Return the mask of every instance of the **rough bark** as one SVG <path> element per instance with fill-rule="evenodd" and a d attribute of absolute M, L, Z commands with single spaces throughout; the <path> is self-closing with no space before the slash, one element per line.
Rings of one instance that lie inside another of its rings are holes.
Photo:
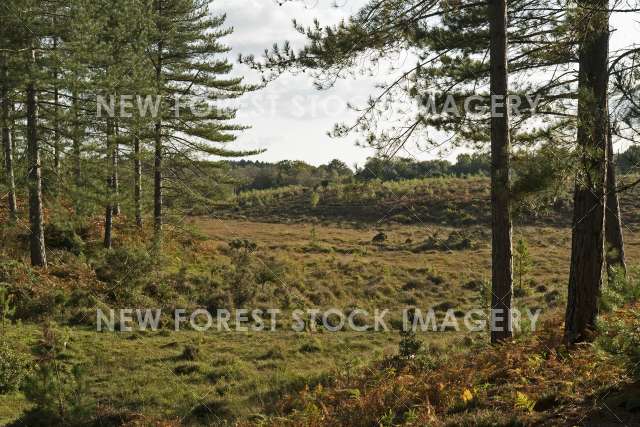
<path fill-rule="evenodd" d="M 10 132 L 11 136 L 11 140 L 12 152 L 16 155 L 17 155 L 16 142 L 16 128 L 15 121 L 11 121 L 11 130 Z M 16 107 L 15 103 L 11 103 L 11 115 L 12 117 L 16 117 Z"/>
<path fill-rule="evenodd" d="M 46 267 L 47 263 L 45 249 L 42 186 L 40 151 L 38 136 L 38 100 L 36 87 L 33 76 L 28 83 L 26 92 L 27 126 L 26 132 L 27 136 L 28 175 L 29 191 L 30 244 L 31 261 L 32 265 Z M 35 63 L 35 49 L 31 54 L 33 63 Z"/>
<path fill-rule="evenodd" d="M 61 137 L 59 115 L 59 92 L 57 80 L 58 80 L 58 72 L 56 68 L 54 71 L 54 118 L 53 134 L 54 156 L 54 170 L 55 188 L 57 192 L 61 183 Z M 53 42 L 53 46 L 54 52 L 58 47 L 58 41 L 57 37 L 54 37 Z"/>
<path fill-rule="evenodd" d="M 163 176 L 162 169 L 163 154 L 162 135 L 162 112 L 160 111 L 154 127 L 154 241 L 159 246 L 162 240 L 163 212 L 162 183 Z M 158 53 L 156 67 L 156 83 L 159 96 L 162 94 L 162 73 L 163 59 L 162 55 L 163 47 L 163 43 L 159 41 L 158 48 Z M 158 2 L 158 11 L 161 16 L 162 13 L 162 2 Z"/>
<path fill-rule="evenodd" d="M 142 191 L 142 174 L 141 161 L 140 140 L 138 136 L 134 136 L 134 173 L 134 193 L 135 215 L 136 226 L 141 229 L 143 225 L 142 216 L 142 203 L 141 199 Z"/>
<path fill-rule="evenodd" d="M 577 144 L 580 155 L 579 171 L 577 175 L 574 193 L 574 208 L 572 238 L 572 248 L 565 327 L 565 341 L 569 344 L 585 341 L 590 339 L 595 328 L 598 312 L 598 304 L 601 288 L 604 256 L 605 194 L 607 171 L 608 110 L 607 97 L 608 75 L 608 48 L 609 42 L 607 0 L 583 0 L 578 3 L 582 13 L 590 14 L 589 19 L 579 19 L 589 25 L 581 30 L 582 41 L 579 50 L 579 87 Z"/>
<path fill-rule="evenodd" d="M 1 78 L 2 84 L 0 88 L 1 106 L 0 104 L 1 118 L 1 133 L 4 156 L 5 177 L 8 190 L 8 205 L 10 221 L 14 222 L 17 220 L 17 211 L 16 192 L 13 161 L 13 147 L 11 127 L 10 126 L 11 122 L 10 111 L 12 107 L 12 103 L 9 99 L 8 78 L 8 69 L 4 59 L 1 68 Z"/>
<path fill-rule="evenodd" d="M 607 271 L 611 279 L 615 270 L 619 270 L 626 275 L 626 265 L 623 234 L 619 198 L 617 190 L 617 181 L 614 157 L 611 124 L 609 127 L 607 149 L 607 180 L 605 226 L 606 256 Z"/>
<path fill-rule="evenodd" d="M 60 127 L 58 115 L 59 111 L 58 105 L 59 99 L 58 87 L 54 88 L 54 89 L 54 134 L 53 138 L 54 150 L 54 174 L 56 182 L 56 189 L 57 191 L 61 181 L 61 148 Z"/>
<path fill-rule="evenodd" d="M 81 173 L 81 130 L 79 112 L 79 102 L 77 93 L 74 93 L 72 99 L 72 110 L 73 118 L 72 139 L 73 161 L 73 176 L 75 185 L 79 188 L 82 184 Z"/>
<path fill-rule="evenodd" d="M 163 215 L 162 210 L 162 160 L 163 152 L 161 132 L 161 121 L 159 121 L 155 124 L 154 137 L 155 141 L 154 148 L 154 230 L 156 242 L 160 242 L 162 238 Z"/>
<path fill-rule="evenodd" d="M 118 140 L 119 128 L 116 122 L 115 129 L 115 134 L 116 138 L 113 144 L 112 163 L 112 188 L 114 197 L 113 208 L 113 215 L 116 216 L 120 214 L 119 191 L 119 144 Z"/>
<path fill-rule="evenodd" d="M 112 246 L 112 232 L 113 224 L 114 206 L 113 202 L 114 194 L 114 179 L 115 169 L 117 166 L 117 158 L 115 153 L 116 149 L 113 134 L 113 128 L 109 119 L 107 123 L 106 139 L 109 167 L 109 171 L 106 181 L 106 185 L 107 201 L 105 209 L 105 215 L 104 236 L 103 245 L 106 249 L 110 249 Z"/>
<path fill-rule="evenodd" d="M 491 116 L 491 156 L 492 160 L 491 177 L 492 227 L 492 320 L 491 342 L 498 342 L 512 337 L 511 306 L 513 284 L 512 263 L 512 221 L 511 217 L 509 172 L 510 168 L 510 137 L 508 108 L 496 108 L 496 113 Z M 504 101 L 508 91 L 507 44 L 507 7 L 506 0 L 489 0 L 490 27 L 491 95 L 497 101 Z"/>

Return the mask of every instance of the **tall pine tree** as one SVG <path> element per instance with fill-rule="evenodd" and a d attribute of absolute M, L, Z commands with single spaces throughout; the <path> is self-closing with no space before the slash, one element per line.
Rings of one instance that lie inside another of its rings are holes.
<path fill-rule="evenodd" d="M 223 145 L 236 139 L 234 132 L 246 128 L 230 122 L 235 116 L 235 109 L 219 107 L 220 101 L 238 97 L 251 88 L 242 84 L 242 78 L 228 77 L 232 67 L 225 55 L 231 50 L 219 40 L 232 32 L 231 28 L 224 28 L 225 16 L 211 16 L 210 11 L 210 2 L 203 0 L 153 0 L 154 37 L 148 55 L 153 65 L 155 92 L 161 99 L 159 113 L 156 118 L 153 134 L 154 168 L 154 203 L 153 212 L 156 243 L 161 244 L 163 224 L 165 220 L 163 198 L 166 154 L 185 156 L 213 155 L 229 157 L 248 155 L 256 152 L 240 152 L 227 149 Z"/>

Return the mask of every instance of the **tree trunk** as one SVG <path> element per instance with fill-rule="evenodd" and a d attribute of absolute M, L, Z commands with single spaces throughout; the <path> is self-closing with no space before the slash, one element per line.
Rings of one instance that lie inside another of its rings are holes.
<path fill-rule="evenodd" d="M 491 94 L 493 99 L 504 104 L 502 108 L 496 108 L 496 113 L 491 116 L 491 156 L 492 160 L 491 175 L 492 223 L 492 284 L 491 341 L 495 343 L 512 337 L 511 306 L 513 284 L 512 261 L 512 225 L 510 201 L 510 145 L 509 112 L 506 107 L 506 98 L 508 91 L 507 42 L 507 0 L 489 0 L 490 30 Z"/>
<path fill-rule="evenodd" d="M 54 134 L 53 138 L 54 150 L 54 167 L 55 191 L 58 192 L 60 188 L 61 180 L 61 137 L 59 115 L 59 103 L 58 74 L 57 68 L 54 72 Z M 53 47 L 54 51 L 58 48 L 58 43 L 57 36 L 53 38 Z"/>
<path fill-rule="evenodd" d="M 119 192 L 119 144 L 118 140 L 119 134 L 119 129 L 117 121 L 115 127 L 115 140 L 113 144 L 112 165 L 112 188 L 114 196 L 113 207 L 113 215 L 117 217 L 120 213 Z"/>
<path fill-rule="evenodd" d="M 9 94 L 8 85 L 8 70 L 6 62 L 2 62 L 2 85 L 0 89 L 1 103 L 0 107 L 2 127 L 1 133 L 4 156 L 5 176 L 8 189 L 8 204 L 10 221 L 15 222 L 17 219 L 17 211 L 16 192 L 13 162 L 13 149 L 12 134 L 10 126 L 11 121 L 10 112 L 12 102 L 8 98 Z"/>
<path fill-rule="evenodd" d="M 78 189 L 82 185 L 81 174 L 81 130 L 79 112 L 79 102 L 77 93 L 74 92 L 72 99 L 73 126 L 72 133 L 73 164 L 73 178 L 76 186 Z"/>
<path fill-rule="evenodd" d="M 12 120 L 11 125 L 10 136 L 11 134 L 11 142 L 12 152 L 16 155 L 17 155 L 16 142 L 16 128 L 15 121 Z M 16 108 L 15 103 L 11 103 L 11 115 L 12 117 L 16 117 Z"/>
<path fill-rule="evenodd" d="M 160 243 L 162 239 L 162 227 L 163 223 L 162 206 L 162 157 L 163 155 L 161 131 L 161 122 L 160 120 L 155 123 L 154 135 L 155 139 L 154 156 L 154 226 L 155 242 Z"/>
<path fill-rule="evenodd" d="M 27 144 L 28 166 L 29 198 L 30 236 L 30 245 L 31 261 L 32 265 L 46 267 L 47 263 L 46 258 L 44 234 L 44 226 L 40 150 L 38 138 L 38 104 L 37 93 L 33 77 L 30 77 L 26 92 L 27 98 L 26 102 L 27 116 Z M 32 67 L 35 67 L 35 50 L 31 50 Z"/>
<path fill-rule="evenodd" d="M 142 185 L 141 181 L 142 175 L 141 161 L 140 140 L 137 134 L 134 138 L 134 194 L 135 214 L 136 226 L 141 229 L 143 225 L 142 218 L 142 207 L 141 203 Z"/>
<path fill-rule="evenodd" d="M 112 233 L 114 209 L 113 201 L 114 195 L 114 181 L 115 169 L 117 166 L 117 158 L 115 152 L 116 150 L 114 141 L 112 125 L 110 120 L 107 120 L 106 141 L 108 155 L 107 156 L 110 171 L 107 175 L 106 183 L 107 203 L 105 209 L 105 215 L 104 238 L 103 244 L 104 248 L 109 249 L 112 247 Z"/>
<path fill-rule="evenodd" d="M 160 109 L 159 116 L 156 121 L 154 129 L 154 242 L 160 249 L 162 238 L 163 215 L 162 210 L 163 206 L 162 193 L 162 163 L 163 157 L 162 134 L 162 109 Z M 162 58 L 163 44 L 161 40 L 158 44 L 158 54 L 156 68 L 156 75 L 157 95 L 161 96 L 163 92 L 162 87 L 162 72 L 163 56 Z M 162 2 L 158 2 L 158 13 L 162 16 Z"/>
<path fill-rule="evenodd" d="M 56 87 L 54 90 L 54 100 L 55 104 L 54 109 L 54 163 L 54 172 L 56 183 L 55 187 L 58 191 L 61 180 L 61 151 L 60 132 L 58 116 L 58 105 L 59 97 L 58 90 Z"/>
<path fill-rule="evenodd" d="M 611 124 L 609 124 L 608 140 L 607 147 L 607 186 L 605 224 L 606 257 L 607 271 L 611 280 L 615 270 L 619 270 L 626 275 L 626 266 L 621 214 L 620 210 L 619 197 L 616 189 L 617 183 Z"/>
<path fill-rule="evenodd" d="M 572 250 L 565 327 L 565 340 L 568 345 L 590 339 L 595 328 L 598 311 L 598 302 L 601 290 L 604 255 L 605 196 L 607 170 L 608 109 L 607 98 L 608 74 L 608 46 L 609 42 L 607 0 L 581 0 L 578 5 L 582 13 L 589 14 L 589 19 L 578 19 L 585 24 L 580 35 L 582 39 L 579 51 L 579 78 L 578 125 L 577 144 L 581 156 L 574 194 L 574 208 L 572 238 Z"/>

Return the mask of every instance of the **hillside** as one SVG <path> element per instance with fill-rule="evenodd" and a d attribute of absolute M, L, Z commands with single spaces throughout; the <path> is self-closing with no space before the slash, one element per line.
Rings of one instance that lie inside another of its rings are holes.
<path fill-rule="evenodd" d="M 240 193 L 233 204 L 214 208 L 209 213 L 220 217 L 257 219 L 263 221 L 280 222 L 318 220 L 351 222 L 417 224 L 423 223 L 457 226 L 490 224 L 490 202 L 489 179 L 485 177 L 455 178 L 449 177 L 385 182 L 374 181 L 350 184 L 333 184 L 326 187 L 319 186 L 315 188 L 295 186 L 269 190 L 258 190 Z M 520 197 L 515 205 L 515 221 L 520 224 L 569 226 L 572 206 L 570 186 L 561 191 L 550 191 L 530 197 Z M 624 224 L 640 224 L 640 188 L 636 187 L 621 194 L 621 206 Z M 626 181 L 632 181 L 632 177 L 627 177 Z"/>

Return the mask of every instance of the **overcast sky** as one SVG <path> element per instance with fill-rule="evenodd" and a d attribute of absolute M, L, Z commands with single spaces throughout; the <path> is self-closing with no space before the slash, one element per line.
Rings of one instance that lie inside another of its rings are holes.
<path fill-rule="evenodd" d="M 355 146 L 356 136 L 337 139 L 328 138 L 326 132 L 332 129 L 335 123 L 356 116 L 346 108 L 347 101 L 364 101 L 373 90 L 374 82 L 380 79 L 362 76 L 356 80 L 340 80 L 333 89 L 325 91 L 319 91 L 313 87 L 312 79 L 304 75 L 285 75 L 272 83 L 266 88 L 242 98 L 237 121 L 249 124 L 253 127 L 240 135 L 234 146 L 242 149 L 265 148 L 266 153 L 250 157 L 257 160 L 276 161 L 286 159 L 301 160 L 317 165 L 338 158 L 352 166 L 355 162 L 362 164 L 373 152 Z M 294 47 L 302 47 L 305 39 L 293 29 L 292 18 L 303 24 L 310 24 L 315 17 L 325 24 L 336 23 L 350 15 L 357 8 L 364 4 L 365 0 L 343 0 L 340 7 L 333 7 L 333 2 L 326 0 L 286 3 L 280 7 L 275 0 L 218 0 L 213 3 L 214 9 L 227 13 L 227 23 L 234 27 L 234 33 L 225 40 L 231 48 L 234 61 L 239 53 L 259 56 L 276 42 L 290 41 Z M 256 80 L 257 74 L 243 66 L 236 66 L 236 71 Z"/>
<path fill-rule="evenodd" d="M 345 138 L 331 139 L 326 134 L 336 122 L 350 121 L 356 114 L 345 107 L 347 102 L 362 104 L 370 94 L 375 93 L 374 83 L 386 80 L 383 72 L 376 76 L 361 75 L 354 79 L 338 81 L 334 88 L 324 91 L 315 89 L 310 78 L 304 75 L 284 75 L 266 88 L 241 98 L 237 121 L 253 127 L 242 133 L 234 144 L 235 148 L 245 149 L 266 148 L 266 152 L 250 159 L 269 161 L 277 161 L 286 159 L 301 160 L 317 165 L 338 157 L 351 166 L 355 163 L 362 164 L 374 151 L 354 146 L 357 134 Z M 235 63 L 238 53 L 261 55 L 264 49 L 287 40 L 295 47 L 301 47 L 305 39 L 293 29 L 291 21 L 294 17 L 301 24 L 309 24 L 317 17 L 322 25 L 336 23 L 349 16 L 366 2 L 366 0 L 306 0 L 278 5 L 277 0 L 218 0 L 213 2 L 213 9 L 216 13 L 223 12 L 227 14 L 227 24 L 234 27 L 234 33 L 225 40 L 232 49 L 231 56 Z M 613 18 L 613 26 L 617 28 L 612 41 L 612 51 L 638 39 L 640 27 L 638 14 L 619 14 Z M 254 81 L 257 75 L 242 65 L 237 65 L 234 73 L 239 73 Z M 412 155 L 418 158 L 433 158 L 437 153 L 422 154 L 409 146 Z M 413 62 L 411 57 L 396 60 Z"/>

